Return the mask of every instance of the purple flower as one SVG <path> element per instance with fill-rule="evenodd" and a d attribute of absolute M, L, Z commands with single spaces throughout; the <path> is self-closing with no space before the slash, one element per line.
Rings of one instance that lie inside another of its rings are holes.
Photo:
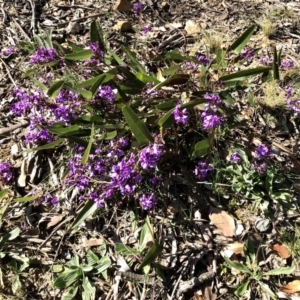
<path fill-rule="evenodd" d="M 28 133 L 25 137 L 25 141 L 28 145 L 28 143 L 39 144 L 44 144 L 48 143 L 53 142 L 54 139 L 52 135 L 47 129 L 43 129 L 39 130 L 37 127 L 35 130 Z"/>
<path fill-rule="evenodd" d="M 292 60 L 282 60 L 280 66 L 283 68 L 293 68 L 294 66 L 294 61 Z"/>
<path fill-rule="evenodd" d="M 202 113 L 201 116 L 203 120 L 202 126 L 203 124 L 204 129 L 208 130 L 216 128 L 218 126 L 222 125 L 224 122 L 224 117 L 215 113 L 211 112 L 206 112 L 206 111 Z"/>
<path fill-rule="evenodd" d="M 236 163 L 240 163 L 241 162 L 241 158 L 238 152 L 235 152 L 230 156 L 229 160 Z"/>
<path fill-rule="evenodd" d="M 146 34 L 151 31 L 152 31 L 152 27 L 149 23 L 148 25 L 146 25 L 142 28 L 141 32 L 144 34 Z"/>
<path fill-rule="evenodd" d="M 2 162 L 4 163 L 0 163 L 0 177 L 2 182 L 7 183 L 11 183 L 13 181 L 14 175 L 13 167 L 11 163 L 7 162 Z"/>
<path fill-rule="evenodd" d="M 48 194 L 46 197 L 45 195 L 44 202 L 47 206 L 55 206 L 59 205 L 59 202 L 57 197 L 53 197 L 52 195 Z"/>
<path fill-rule="evenodd" d="M 73 91 L 66 89 L 62 89 L 58 94 L 55 99 L 56 104 L 57 103 L 60 103 L 73 102 L 78 100 L 78 94 Z"/>
<path fill-rule="evenodd" d="M 141 196 L 140 201 L 141 204 L 143 209 L 145 210 L 149 210 L 153 208 L 157 203 L 157 201 L 153 193 L 149 195 L 144 194 Z"/>
<path fill-rule="evenodd" d="M 50 48 L 48 49 L 44 47 L 40 47 L 31 58 L 30 61 L 32 63 L 45 63 L 53 61 L 56 57 L 56 52 L 54 48 Z"/>
<path fill-rule="evenodd" d="M 141 165 L 142 168 L 146 170 L 156 167 L 159 161 L 159 160 L 163 154 L 163 145 L 161 144 L 151 143 L 150 145 L 142 150 L 139 155 L 139 161 Z"/>
<path fill-rule="evenodd" d="M 273 58 L 266 57 L 262 57 L 259 59 L 259 63 L 270 66 L 271 65 L 273 64 Z"/>
<path fill-rule="evenodd" d="M 251 168 L 256 170 L 259 174 L 264 174 L 266 172 L 267 168 L 267 167 L 266 163 L 261 163 L 261 164 L 256 162 L 255 163 L 251 165 Z"/>
<path fill-rule="evenodd" d="M 209 100 L 207 104 L 205 104 L 204 109 L 206 111 L 210 110 L 217 111 L 219 106 L 220 107 L 224 106 L 224 104 L 218 94 L 209 94 L 208 92 L 204 95 L 204 99 Z"/>
<path fill-rule="evenodd" d="M 110 181 L 109 186 L 110 188 L 119 190 L 123 196 L 124 195 L 129 196 L 134 194 L 136 187 L 136 185 L 142 181 L 143 177 L 139 175 L 137 171 L 134 167 L 135 164 L 134 155 L 132 152 L 129 158 L 124 157 L 120 162 L 113 166 L 109 175 L 110 179 L 111 177 L 111 183 Z"/>
<path fill-rule="evenodd" d="M 210 172 L 214 169 L 205 162 L 198 162 L 198 163 L 195 168 L 193 172 L 197 179 L 203 180 L 206 179 L 209 173 Z"/>
<path fill-rule="evenodd" d="M 287 86 L 286 89 L 285 99 L 286 98 L 288 100 L 292 97 L 293 93 L 293 90 L 291 86 Z"/>
<path fill-rule="evenodd" d="M 13 53 L 15 52 L 15 47 L 13 46 L 10 47 L 2 51 L 1 54 L 3 56 L 8 56 Z"/>
<path fill-rule="evenodd" d="M 288 103 L 288 107 L 296 113 L 294 114 L 300 114 L 300 99 L 292 99 L 294 100 L 289 100 Z"/>
<path fill-rule="evenodd" d="M 261 160 L 266 158 L 271 155 L 270 150 L 265 144 L 263 144 L 259 145 L 256 149 L 255 153 L 255 157 L 259 160 Z"/>
<path fill-rule="evenodd" d="M 55 117 L 55 121 L 62 121 L 68 123 L 69 123 L 70 119 L 75 118 L 76 116 L 72 111 L 72 109 L 63 104 L 60 104 L 60 105 L 54 108 L 52 108 L 52 111 Z"/>
<path fill-rule="evenodd" d="M 190 70 L 194 70 L 196 67 L 197 66 L 193 63 L 195 62 L 186 62 L 186 67 Z"/>
<path fill-rule="evenodd" d="M 135 2 L 137 3 L 133 4 L 133 11 L 136 17 L 138 17 L 140 13 L 141 13 L 143 9 L 143 5 L 139 2 Z"/>
<path fill-rule="evenodd" d="M 199 55 L 198 54 L 197 59 L 201 65 L 202 64 L 203 66 L 207 66 L 210 62 L 210 60 L 203 55 Z"/>
<path fill-rule="evenodd" d="M 179 101 L 174 110 L 173 113 L 174 118 L 177 123 L 187 124 L 189 120 L 188 112 L 186 108 L 182 109 L 181 106 L 181 101 Z"/>
<path fill-rule="evenodd" d="M 249 60 L 253 58 L 254 56 L 254 49 L 249 47 L 245 47 L 243 51 L 240 55 L 241 58 L 244 58 Z"/>
<path fill-rule="evenodd" d="M 93 192 L 89 194 L 89 199 L 93 200 L 96 203 L 97 207 L 101 208 L 105 207 L 105 202 L 103 198 L 102 200 L 102 195 L 97 192 Z"/>
<path fill-rule="evenodd" d="M 101 56 L 101 58 L 104 54 L 104 51 L 102 50 L 100 45 L 99 42 L 91 42 L 89 48 L 90 46 L 90 48 L 95 56 Z"/>
<path fill-rule="evenodd" d="M 108 86 L 100 86 L 97 94 L 101 99 L 105 99 L 106 100 L 110 103 L 114 103 L 113 102 L 115 98 L 115 94 L 111 87 L 112 86 L 106 85 Z"/>
<path fill-rule="evenodd" d="M 155 187 L 159 185 L 162 181 L 162 179 L 161 178 L 153 177 L 154 178 L 150 178 L 149 180 L 151 184 Z"/>

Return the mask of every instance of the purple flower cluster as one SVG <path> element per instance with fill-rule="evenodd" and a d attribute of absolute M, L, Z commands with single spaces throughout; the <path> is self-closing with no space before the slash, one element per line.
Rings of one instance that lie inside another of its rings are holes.
<path fill-rule="evenodd" d="M 233 162 L 238 164 L 242 162 L 240 161 L 242 161 L 239 153 L 238 152 L 234 152 L 231 156 L 230 154 L 229 160 Z"/>
<path fill-rule="evenodd" d="M 16 48 L 13 46 L 10 47 L 4 50 L 2 50 L 1 55 L 4 56 L 8 56 L 16 51 Z"/>
<path fill-rule="evenodd" d="M 269 148 L 264 144 L 260 144 L 256 149 L 255 154 L 254 154 L 256 159 L 257 158 L 258 160 L 262 160 L 269 157 L 271 154 L 271 152 Z"/>
<path fill-rule="evenodd" d="M 157 201 L 153 193 L 149 195 L 143 194 L 140 198 L 140 202 L 142 206 L 143 209 L 145 210 L 149 210 L 153 208 L 157 203 Z"/>
<path fill-rule="evenodd" d="M 255 162 L 251 165 L 252 169 L 254 169 L 260 174 L 264 174 L 266 172 L 267 168 L 267 167 L 266 163 L 261 163 Z"/>
<path fill-rule="evenodd" d="M 46 195 L 43 202 L 48 206 L 57 206 L 59 205 L 59 201 L 57 197 L 53 197 L 53 196 L 49 194 L 47 195 Z"/>
<path fill-rule="evenodd" d="M 210 62 L 210 61 L 206 56 L 202 55 L 199 55 L 196 57 L 200 64 L 204 65 L 202 66 L 207 66 Z"/>
<path fill-rule="evenodd" d="M 141 165 L 141 167 L 145 170 L 151 169 L 152 168 L 156 168 L 158 163 L 160 159 L 163 154 L 163 150 L 164 146 L 162 144 L 152 143 L 147 147 L 146 147 L 140 152 L 139 157 L 139 161 Z"/>
<path fill-rule="evenodd" d="M 175 107 L 174 112 L 173 110 L 173 115 L 176 122 L 179 123 L 183 124 L 187 124 L 189 120 L 189 117 L 188 112 L 186 108 L 182 109 L 181 107 L 182 101 L 180 100 Z"/>
<path fill-rule="evenodd" d="M 20 116 L 22 115 L 27 117 L 30 112 L 31 112 L 33 108 L 35 108 L 39 109 L 39 106 L 42 105 L 43 99 L 44 98 L 41 90 L 40 90 L 36 92 L 30 91 L 32 92 L 27 93 L 22 89 L 21 88 L 17 88 L 14 92 L 13 90 L 12 96 L 16 98 L 19 101 L 15 103 L 10 107 L 15 116 Z"/>
<path fill-rule="evenodd" d="M 101 48 L 101 44 L 100 46 L 99 42 L 91 42 L 89 46 L 94 55 L 97 56 L 103 57 L 104 53 L 104 52 Z"/>
<path fill-rule="evenodd" d="M 286 68 L 289 69 L 294 67 L 294 61 L 292 60 L 282 60 L 280 65 L 282 68 Z"/>
<path fill-rule="evenodd" d="M 25 142 L 28 144 L 37 144 L 37 145 L 41 144 L 45 144 L 50 143 L 54 141 L 54 138 L 52 134 L 46 129 L 40 129 L 37 127 L 32 131 L 28 132 L 26 136 L 25 137 Z"/>
<path fill-rule="evenodd" d="M 30 61 L 32 63 L 47 63 L 52 61 L 55 60 L 56 56 L 56 52 L 54 48 L 50 48 L 48 49 L 44 47 L 40 47 L 31 58 Z"/>
<path fill-rule="evenodd" d="M 204 128 L 204 129 L 208 130 L 213 129 L 223 124 L 225 120 L 224 116 L 219 113 L 218 110 L 219 107 L 223 107 L 224 105 L 223 101 L 220 99 L 219 95 L 206 93 L 204 97 L 204 99 L 210 100 L 206 103 L 204 107 L 204 111 L 201 115 L 202 119 L 202 124 Z"/>
<path fill-rule="evenodd" d="M 291 86 L 287 86 L 286 88 L 285 99 L 286 97 L 288 107 L 297 115 L 300 114 L 300 99 L 292 99 L 293 94 L 293 90 Z"/>
<path fill-rule="evenodd" d="M 196 66 L 194 62 L 186 62 L 186 65 L 187 69 L 192 70 L 196 69 Z"/>
<path fill-rule="evenodd" d="M 12 164 L 8 162 L 2 162 L 4 163 L 0 163 L 0 174 L 1 182 L 7 184 L 12 182 L 14 177 L 14 173 Z"/>
<path fill-rule="evenodd" d="M 196 178 L 202 180 L 203 180 L 207 178 L 209 173 L 210 172 L 214 169 L 213 168 L 205 162 L 198 162 L 198 163 L 195 168 L 193 172 Z"/>
<path fill-rule="evenodd" d="M 259 63 L 262 64 L 269 66 L 271 66 L 273 63 L 273 58 L 267 57 L 262 57 L 259 59 Z"/>
<path fill-rule="evenodd" d="M 105 86 L 100 86 L 98 91 L 97 95 L 100 99 L 105 100 L 109 103 L 111 104 L 113 103 L 115 98 L 115 94 L 111 86 L 107 85 Z"/>
<path fill-rule="evenodd" d="M 245 47 L 242 52 L 241 54 L 240 52 L 240 57 L 248 60 L 252 59 L 254 56 L 254 49 L 249 47 Z"/>
<path fill-rule="evenodd" d="M 109 175 L 111 181 L 108 186 L 112 189 L 119 190 L 122 195 L 126 196 L 130 196 L 134 194 L 137 186 L 142 180 L 143 178 L 135 168 L 135 162 L 134 155 L 132 152 L 129 158 L 124 157 L 122 160 L 112 167 L 112 169 Z"/>
<path fill-rule="evenodd" d="M 152 27 L 151 24 L 147 24 L 149 25 L 145 25 L 142 29 L 141 31 L 144 35 L 152 31 Z"/>
<path fill-rule="evenodd" d="M 133 4 L 133 11 L 136 17 L 140 17 L 139 16 L 143 9 L 143 5 L 139 2 L 137 2 Z"/>

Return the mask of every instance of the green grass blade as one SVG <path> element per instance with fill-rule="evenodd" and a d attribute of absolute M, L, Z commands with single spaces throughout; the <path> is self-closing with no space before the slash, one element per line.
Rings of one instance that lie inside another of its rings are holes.
<path fill-rule="evenodd" d="M 238 54 L 241 52 L 248 42 L 253 34 L 257 26 L 253 25 L 250 27 L 245 31 L 243 33 L 240 37 L 236 39 L 230 47 L 230 49 L 237 53 Z"/>
<path fill-rule="evenodd" d="M 92 147 L 94 136 L 94 122 L 92 125 L 90 138 L 89 141 L 89 142 L 82 158 L 81 164 L 86 164 L 88 160 L 90 152 Z"/>

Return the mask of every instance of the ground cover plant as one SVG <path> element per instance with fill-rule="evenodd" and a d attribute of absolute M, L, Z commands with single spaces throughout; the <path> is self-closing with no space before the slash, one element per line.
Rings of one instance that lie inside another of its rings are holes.
<path fill-rule="evenodd" d="M 297 128 L 299 124 L 299 90 L 296 83 L 288 79 L 292 72 L 297 72 L 294 62 L 276 45 L 266 50 L 249 46 L 249 42 L 259 29 L 256 25 L 249 26 L 227 46 L 217 43 L 206 52 L 186 53 L 176 49 L 152 55 L 151 59 L 140 60 L 139 46 L 129 47 L 121 41 L 115 41 L 120 49 L 115 50 L 98 21 L 90 23 L 89 39 L 84 45 L 72 42 L 58 43 L 49 31 L 34 35 L 34 39 L 2 51 L 2 60 L 14 60 L 21 56 L 28 57 L 23 75 L 26 86 L 15 86 L 7 113 L 12 118 L 21 118 L 27 122 L 28 128 L 22 137 L 21 152 L 17 142 L 11 147 L 11 159 L 1 161 L 0 165 L 1 195 L 2 202 L 1 223 L 5 227 L 0 242 L 2 263 L 0 284 L 3 296 L 30 299 L 40 295 L 44 299 L 149 299 L 208 299 L 207 291 L 217 297 L 279 298 L 290 288 L 299 271 L 295 241 L 291 242 L 298 234 L 291 225 L 285 233 L 281 229 L 288 223 L 286 216 L 294 214 L 298 211 L 298 196 L 295 184 L 299 170 L 296 155 L 266 136 L 258 134 L 258 128 L 249 123 L 247 113 L 242 114 L 240 106 L 260 116 L 266 124 L 267 117 L 274 122 L 276 128 Z M 16 217 L 18 228 L 4 221 L 12 203 L 25 211 Z M 33 283 L 25 280 L 36 271 L 46 282 L 35 291 Z M 34 242 L 39 244 L 38 248 L 27 247 L 25 252 L 13 246 L 19 236 L 20 243 Z M 139 19 L 144 7 L 139 2 L 133 5 L 133 15 Z M 269 241 L 254 240 L 256 232 L 270 235 Z M 288 153 L 290 160 L 281 161 L 279 150 Z M 145 36 L 152 30 L 149 24 L 141 29 Z M 129 281 L 133 283 L 127 288 L 124 283 Z M 56 250 L 48 256 L 49 248 Z M 20 164 L 14 163 L 21 155 Z M 196 237 L 201 236 L 203 241 L 199 242 Z"/>

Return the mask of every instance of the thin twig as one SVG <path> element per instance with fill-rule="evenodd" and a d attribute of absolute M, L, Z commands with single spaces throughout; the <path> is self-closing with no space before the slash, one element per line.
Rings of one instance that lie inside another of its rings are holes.
<path fill-rule="evenodd" d="M 3 58 L 0 58 L 2 62 L 6 69 L 7 73 L 8 76 L 13 84 L 14 84 L 15 88 L 17 88 L 17 86 L 15 82 L 10 73 L 9 69 L 7 65 L 2 59 Z"/>

